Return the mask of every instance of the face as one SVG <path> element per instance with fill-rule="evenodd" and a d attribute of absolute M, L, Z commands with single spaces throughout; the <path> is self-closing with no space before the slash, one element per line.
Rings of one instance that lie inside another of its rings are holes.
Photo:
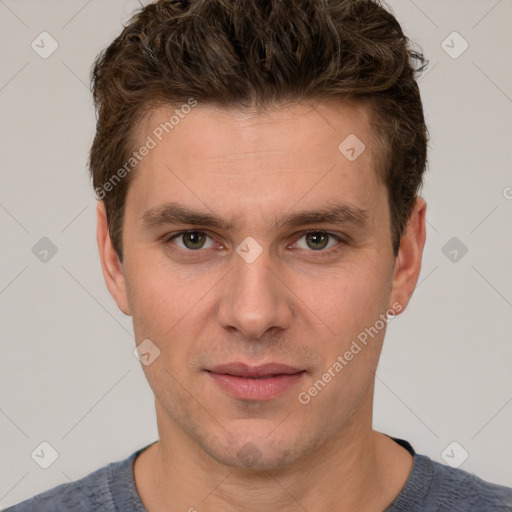
<path fill-rule="evenodd" d="M 175 108 L 160 108 L 148 114 L 139 128 L 139 148 L 151 138 L 155 144 L 134 170 L 127 197 L 123 233 L 123 265 L 118 263 L 109 239 L 101 202 L 98 211 L 98 237 L 106 283 L 121 309 L 132 316 L 137 345 L 145 340 L 151 364 L 142 366 L 156 399 L 160 438 L 178 430 L 215 460 L 232 467 L 279 468 L 303 460 L 347 429 L 370 426 L 374 377 L 389 314 L 398 314 L 405 308 L 418 276 L 424 238 L 423 211 L 419 202 L 397 259 L 393 256 L 386 188 L 377 177 L 372 139 L 365 106 L 338 102 L 282 107 L 258 116 L 198 105 L 166 134 L 154 129 L 169 120 Z M 365 148 L 352 138 L 339 149 L 341 142 L 354 133 Z"/>

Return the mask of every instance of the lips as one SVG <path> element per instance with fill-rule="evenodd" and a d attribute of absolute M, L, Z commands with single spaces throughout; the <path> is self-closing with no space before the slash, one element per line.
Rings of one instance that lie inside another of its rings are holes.
<path fill-rule="evenodd" d="M 305 370 L 279 363 L 269 363 L 257 366 L 250 366 L 243 363 L 230 363 L 228 364 L 220 365 L 213 367 L 210 371 L 214 373 L 246 378 L 266 378 L 279 375 L 292 375 Z"/>
<path fill-rule="evenodd" d="M 291 388 L 301 379 L 306 370 L 279 363 L 269 363 L 257 366 L 251 366 L 244 363 L 235 362 L 216 366 L 207 371 L 208 375 L 219 385 L 221 389 L 236 398 L 255 401 L 263 401 L 272 399 Z"/>

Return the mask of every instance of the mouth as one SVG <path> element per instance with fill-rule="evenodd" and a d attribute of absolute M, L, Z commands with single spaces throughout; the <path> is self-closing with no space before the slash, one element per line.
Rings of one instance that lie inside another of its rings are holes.
<path fill-rule="evenodd" d="M 239 362 L 215 366 L 206 371 L 208 374 L 221 389 L 236 398 L 254 401 L 265 401 L 274 398 L 288 390 L 296 384 L 305 374 L 306 370 L 279 363 L 269 363 L 257 366 L 252 366 Z"/>

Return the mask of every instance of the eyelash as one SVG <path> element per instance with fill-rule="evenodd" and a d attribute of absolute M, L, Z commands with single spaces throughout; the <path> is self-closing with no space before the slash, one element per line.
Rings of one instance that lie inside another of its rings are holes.
<path fill-rule="evenodd" d="M 300 233 L 295 242 L 295 243 L 301 238 L 305 236 L 310 233 L 316 233 L 325 234 L 335 239 L 339 244 L 329 249 L 316 251 L 310 250 L 307 252 L 316 252 L 320 253 L 325 256 L 332 255 L 340 250 L 340 244 L 342 245 L 347 242 L 340 236 L 328 231 L 324 231 L 316 229 L 312 229 Z M 165 237 L 164 242 L 167 244 L 176 238 L 188 233 L 200 233 L 212 238 L 209 234 L 204 231 L 198 230 L 186 230 L 170 234 Z M 177 247 L 178 252 L 179 251 L 188 253 L 201 252 L 203 249 L 192 250 L 188 249 L 184 249 Z"/>

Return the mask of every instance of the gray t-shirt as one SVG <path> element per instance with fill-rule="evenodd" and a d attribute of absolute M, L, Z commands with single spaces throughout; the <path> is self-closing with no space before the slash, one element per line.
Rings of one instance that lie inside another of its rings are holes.
<path fill-rule="evenodd" d="M 417 454 L 407 441 L 395 438 L 391 439 L 407 449 L 414 457 L 413 467 L 405 485 L 395 500 L 384 512 L 440 512 L 455 511 L 460 512 L 475 511 L 479 512 L 512 511 L 512 488 L 487 482 L 468 472 L 440 464 L 423 455 Z M 122 461 L 110 463 L 79 480 L 57 486 L 17 505 L 8 508 L 3 512 L 61 512 L 68 511 L 83 512 L 88 511 L 115 512 L 147 512 L 136 489 L 133 474 L 133 463 L 137 455 L 149 446 L 138 450 Z"/>

